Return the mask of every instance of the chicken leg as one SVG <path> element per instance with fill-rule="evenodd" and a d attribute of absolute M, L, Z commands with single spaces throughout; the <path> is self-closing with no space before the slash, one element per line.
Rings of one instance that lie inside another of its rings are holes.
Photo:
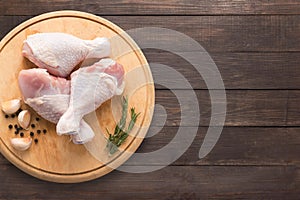
<path fill-rule="evenodd" d="M 57 125 L 57 134 L 72 134 L 80 132 L 80 122 L 83 116 L 97 109 L 102 103 L 111 98 L 115 95 L 119 95 L 123 92 L 124 86 L 123 75 L 124 77 L 124 70 L 122 66 L 111 59 L 103 59 L 89 67 L 81 68 L 71 74 L 71 93 L 69 106 L 67 110 L 60 119 Z"/>
<path fill-rule="evenodd" d="M 41 68 L 47 69 L 52 75 L 63 77 L 67 77 L 75 67 L 78 64 L 85 59 L 90 58 L 102 58 L 106 57 L 110 55 L 110 44 L 107 38 L 97 38 L 93 40 L 83 40 L 71 35 L 63 33 L 39 33 L 28 36 L 24 42 L 22 52 L 23 56 L 27 57 L 28 59 L 36 65 Z"/>
<path fill-rule="evenodd" d="M 19 86 L 24 98 L 25 103 L 31 107 L 41 116 L 47 120 L 53 123 L 57 123 L 64 112 L 68 109 L 70 97 L 70 81 L 62 78 L 59 78 L 49 75 L 45 69 L 33 68 L 35 69 L 22 70 L 19 75 Z M 80 120 L 80 127 L 77 135 L 71 135 L 72 139 L 75 144 L 79 144 L 87 142 L 91 140 L 94 136 L 93 130 L 90 127 L 84 120 Z"/>

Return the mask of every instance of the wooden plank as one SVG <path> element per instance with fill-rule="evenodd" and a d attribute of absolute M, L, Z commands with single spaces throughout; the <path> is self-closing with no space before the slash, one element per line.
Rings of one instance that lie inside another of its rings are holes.
<path fill-rule="evenodd" d="M 134 28 L 141 28 L 149 26 L 166 28 L 181 32 L 195 40 L 205 48 L 209 53 L 214 52 L 235 51 L 239 52 L 244 51 L 273 51 L 277 52 L 288 51 L 300 51 L 300 39 L 298 36 L 300 29 L 300 15 L 294 15 L 292 16 L 143 16 L 139 17 L 137 21 L 135 16 L 122 17 L 112 16 L 103 16 L 106 18 L 117 24 L 126 30 Z M 178 42 L 180 40 L 172 38 L 167 32 L 160 43 L 165 47 L 174 46 L 174 41 Z M 194 49 L 189 44 L 182 44 L 177 51 L 193 51 Z M 145 37 L 141 37 L 141 41 L 145 39 Z M 138 39 L 134 38 L 138 43 L 139 43 Z"/>
<path fill-rule="evenodd" d="M 299 156 L 300 148 L 300 128 L 279 128 L 245 127 L 226 127 L 224 128 L 220 137 L 213 150 L 203 159 L 199 159 L 198 155 L 200 147 L 203 143 L 203 139 L 207 132 L 207 127 L 200 127 L 193 142 L 180 158 L 171 165 L 231 165 L 235 166 L 240 165 L 300 165 L 300 160 Z M 146 153 L 155 151 L 165 147 L 168 143 L 178 146 L 178 142 L 172 141 L 178 131 L 178 127 L 165 127 L 154 136 L 145 139 L 137 152 L 140 153 Z M 194 129 L 190 127 L 185 127 L 183 132 L 187 135 L 194 134 Z M 152 165 L 163 165 L 158 159 L 157 162 L 146 163 Z M 151 127 L 149 133 L 156 133 L 155 127 Z M 130 162 L 124 165 L 132 165 Z M 134 163 L 137 165 L 142 163 Z"/>
<path fill-rule="evenodd" d="M 287 126 L 293 124 L 293 126 L 299 125 L 300 121 L 292 122 L 288 122 L 295 118 L 288 114 L 296 110 L 286 108 L 292 98 L 288 98 L 288 94 L 299 94 L 299 91 L 275 90 L 226 90 L 227 100 L 227 109 L 225 126 Z M 195 126 L 198 119 L 192 118 L 194 111 L 191 107 L 191 105 L 195 104 L 195 100 L 189 96 L 194 93 L 197 95 L 200 111 L 200 126 L 208 126 L 211 115 L 211 106 L 209 94 L 208 90 L 174 90 L 170 91 L 166 90 L 157 90 L 155 103 L 163 106 L 167 112 L 167 119 L 165 125 L 168 126 L 179 126 L 182 118 L 186 122 L 182 122 L 181 126 Z M 162 112 L 155 112 L 154 117 L 154 121 L 163 126 L 161 119 L 164 119 L 165 114 Z M 216 99 L 217 105 L 225 105 L 224 101 L 220 99 Z M 185 104 L 180 105 L 175 93 Z M 187 111 L 181 115 L 180 111 L 181 108 Z M 217 126 L 222 125 L 217 122 L 211 124 Z M 217 113 L 216 116 L 224 113 Z M 294 99 L 295 102 L 298 99 Z"/>
<path fill-rule="evenodd" d="M 220 0 L 204 0 L 206 1 L 180 0 L 177 1 L 173 0 L 160 1 L 156 0 L 150 2 L 146 0 L 138 1 L 121 0 L 113 1 L 95 1 L 91 2 L 76 0 L 73 1 L 69 0 L 57 0 L 51 1 L 32 0 L 26 3 L 21 0 L 12 0 L 9 4 L 1 1 L 0 6 L 0 13 L 7 15 L 29 15 L 58 10 L 69 9 L 84 11 L 104 15 L 214 15 L 243 14 L 241 15 L 250 14 L 299 14 L 300 6 L 298 0 L 289 0 L 285 1 L 283 0 L 269 1 L 265 0 L 257 2 L 254 2 L 250 0 L 243 1 L 237 0 L 228 1 Z"/>
<path fill-rule="evenodd" d="M 83 199 L 87 197 L 94 199 L 133 199 L 173 199 L 242 199 L 246 198 L 257 199 L 298 199 L 300 192 L 300 184 L 299 169 L 291 166 L 279 166 L 267 167 L 253 166 L 249 167 L 219 166 L 170 166 L 155 172 L 139 174 L 126 173 L 115 171 L 103 177 L 93 181 L 85 183 L 68 185 L 69 184 L 59 184 L 44 182 L 28 176 L 12 166 L 0 166 L 1 191 L 0 196 L 1 199 L 60 199 L 67 197 L 71 199 Z"/>
<path fill-rule="evenodd" d="M 200 127 L 195 138 L 192 143 L 179 159 L 170 165 L 174 166 L 191 165 L 191 166 L 198 165 L 204 166 L 211 165 L 217 165 L 224 166 L 232 165 L 237 166 L 262 165 L 266 166 L 281 165 L 300 165 L 299 150 L 300 152 L 300 128 L 282 128 L 250 127 L 225 127 L 222 132 L 221 136 L 213 150 L 205 158 L 200 160 L 198 156 L 199 150 L 203 142 L 203 139 L 207 132 L 207 127 Z M 179 127 L 163 127 L 155 136 L 145 139 L 142 144 L 138 149 L 137 153 L 143 153 L 152 152 L 162 148 L 169 143 L 176 144 L 176 142 L 172 140 L 177 133 Z M 135 163 L 135 165 L 161 165 L 163 164 L 159 161 L 148 163 Z M 193 127 L 184 127 L 184 134 L 193 134 Z M 8 161 L 2 156 L 0 156 L 0 165 L 10 165 Z M 157 127 L 151 127 L 149 133 L 156 133 Z M 125 164 L 126 165 L 132 165 L 131 163 Z"/>
<path fill-rule="evenodd" d="M 211 56 L 215 62 L 224 83 L 225 89 L 300 89 L 300 72 L 299 68 L 300 58 L 300 53 L 229 53 L 225 52 L 223 53 L 210 53 Z M 206 89 L 206 84 L 204 79 L 190 63 L 177 55 L 169 52 L 150 49 L 147 49 L 143 51 L 149 63 L 158 63 L 169 66 L 184 76 L 194 89 Z M 172 87 L 169 89 L 188 89 L 184 84 L 180 84 L 179 80 L 175 78 L 170 78 L 166 79 L 167 74 L 162 74 L 160 70 L 156 70 L 152 67 L 152 72 L 156 83 L 163 81 Z M 213 74 L 205 78 L 210 79 L 216 78 Z M 157 84 L 157 89 L 163 89 L 161 85 Z M 212 89 L 221 89 L 214 86 Z M 202 62 L 200 58 L 198 62 Z"/>
<path fill-rule="evenodd" d="M 115 23 L 125 30 L 150 26 L 167 28 L 181 32 L 195 40 L 205 48 L 209 53 L 222 52 L 256 52 L 260 51 L 275 52 L 288 52 L 300 51 L 300 40 L 299 36 L 300 28 L 300 15 L 290 15 L 288 16 L 280 15 L 274 16 L 140 16 L 137 21 L 136 16 L 102 16 Z M 19 23 L 12 24 L 9 22 L 21 22 L 29 16 L 22 17 L 8 16 L 0 16 L 0 23 L 5 25 L 1 26 L 0 35 L 1 38 L 12 28 Z M 175 39 L 168 34 L 166 34 L 159 43 L 166 47 L 174 46 Z M 191 51 L 195 50 L 188 44 L 181 44 L 177 51 Z M 138 44 L 140 43 L 138 38 L 134 37 Z M 146 40 L 144 36 L 139 39 Z"/>

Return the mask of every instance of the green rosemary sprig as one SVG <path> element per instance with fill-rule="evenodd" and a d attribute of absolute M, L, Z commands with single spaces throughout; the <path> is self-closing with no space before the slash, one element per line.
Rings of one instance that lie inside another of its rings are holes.
<path fill-rule="evenodd" d="M 125 141 L 128 136 L 128 133 L 131 131 L 135 124 L 137 119 L 140 114 L 135 112 L 135 108 L 131 108 L 130 110 L 130 114 L 131 118 L 127 129 L 125 132 L 126 118 L 127 118 L 128 104 L 128 99 L 124 97 L 122 99 L 122 114 L 121 118 L 119 122 L 116 126 L 114 130 L 114 134 L 111 134 L 106 128 L 107 133 L 109 134 L 107 146 L 106 147 L 111 155 L 118 151 L 118 147 Z"/>
<path fill-rule="evenodd" d="M 131 110 L 131 119 L 128 126 L 127 132 L 130 132 L 134 126 L 134 124 L 135 124 L 137 119 L 140 114 L 141 113 L 136 113 L 135 110 L 135 108 L 131 108 L 130 112 Z"/>

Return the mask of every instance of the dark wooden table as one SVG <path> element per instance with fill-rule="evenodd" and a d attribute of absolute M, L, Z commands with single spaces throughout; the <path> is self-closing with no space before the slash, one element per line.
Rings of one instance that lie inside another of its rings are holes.
<path fill-rule="evenodd" d="M 300 83 L 300 2 L 296 0 L 264 0 L 258 1 L 242 0 L 214 0 L 196 1 L 192 0 L 140 1 L 119 0 L 113 1 L 47 0 L 14 0 L 8 1 L 0 0 L 0 34 L 1 38 L 18 24 L 36 15 L 51 11 L 70 9 L 89 12 L 105 18 L 115 23 L 125 30 L 150 26 L 169 28 L 183 33 L 199 42 L 209 53 L 215 61 L 223 78 L 227 95 L 227 116 L 225 126 L 220 139 L 211 153 L 203 159 L 198 159 L 198 153 L 208 126 L 211 108 L 209 95 L 204 81 L 185 60 L 169 52 L 147 49 L 144 52 L 149 62 L 162 63 L 175 69 L 187 78 L 197 94 L 201 115 L 200 126 L 195 140 L 188 150 L 176 161 L 163 169 L 149 173 L 135 174 L 116 171 L 96 180 L 79 184 L 58 184 L 42 181 L 25 174 L 7 161 L 4 157 L 0 155 L 0 199 L 168 199 L 300 199 L 300 193 Z M 167 123 L 159 134 L 144 141 L 138 152 L 151 152 L 164 146 L 173 138 L 180 123 L 179 105 L 173 92 L 156 84 L 156 102 L 165 107 L 168 113 Z"/>

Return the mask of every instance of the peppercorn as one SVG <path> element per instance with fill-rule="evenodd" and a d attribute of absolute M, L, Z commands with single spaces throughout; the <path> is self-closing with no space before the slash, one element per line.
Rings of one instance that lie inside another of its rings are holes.
<path fill-rule="evenodd" d="M 20 136 L 23 137 L 24 135 L 23 131 L 22 133 L 21 131 Z"/>
<path fill-rule="evenodd" d="M 10 129 L 14 128 L 13 127 L 11 124 L 7 127 Z"/>
<path fill-rule="evenodd" d="M 34 132 L 30 132 L 30 136 L 33 137 L 34 136 Z"/>
<path fill-rule="evenodd" d="M 35 128 L 35 124 L 31 124 L 31 127 L 34 128 Z"/>
<path fill-rule="evenodd" d="M 37 117 L 36 116 L 36 121 L 39 121 L 41 119 Z"/>
<path fill-rule="evenodd" d="M 43 133 L 46 134 L 47 132 L 46 128 L 45 130 L 44 128 Z"/>
<path fill-rule="evenodd" d="M 19 132 L 17 131 L 13 132 L 17 135 Z"/>
<path fill-rule="evenodd" d="M 18 129 L 18 125 L 16 123 L 14 126 L 15 129 Z"/>
<path fill-rule="evenodd" d="M 15 116 L 15 114 L 12 114 L 11 117 L 14 118 Z"/>
<path fill-rule="evenodd" d="M 37 133 L 40 134 L 41 132 L 41 130 L 37 130 Z"/>
<path fill-rule="evenodd" d="M 9 114 L 8 116 L 6 113 L 5 118 L 9 118 Z"/>
<path fill-rule="evenodd" d="M 38 139 L 34 139 L 34 142 L 37 143 L 38 143 Z"/>

